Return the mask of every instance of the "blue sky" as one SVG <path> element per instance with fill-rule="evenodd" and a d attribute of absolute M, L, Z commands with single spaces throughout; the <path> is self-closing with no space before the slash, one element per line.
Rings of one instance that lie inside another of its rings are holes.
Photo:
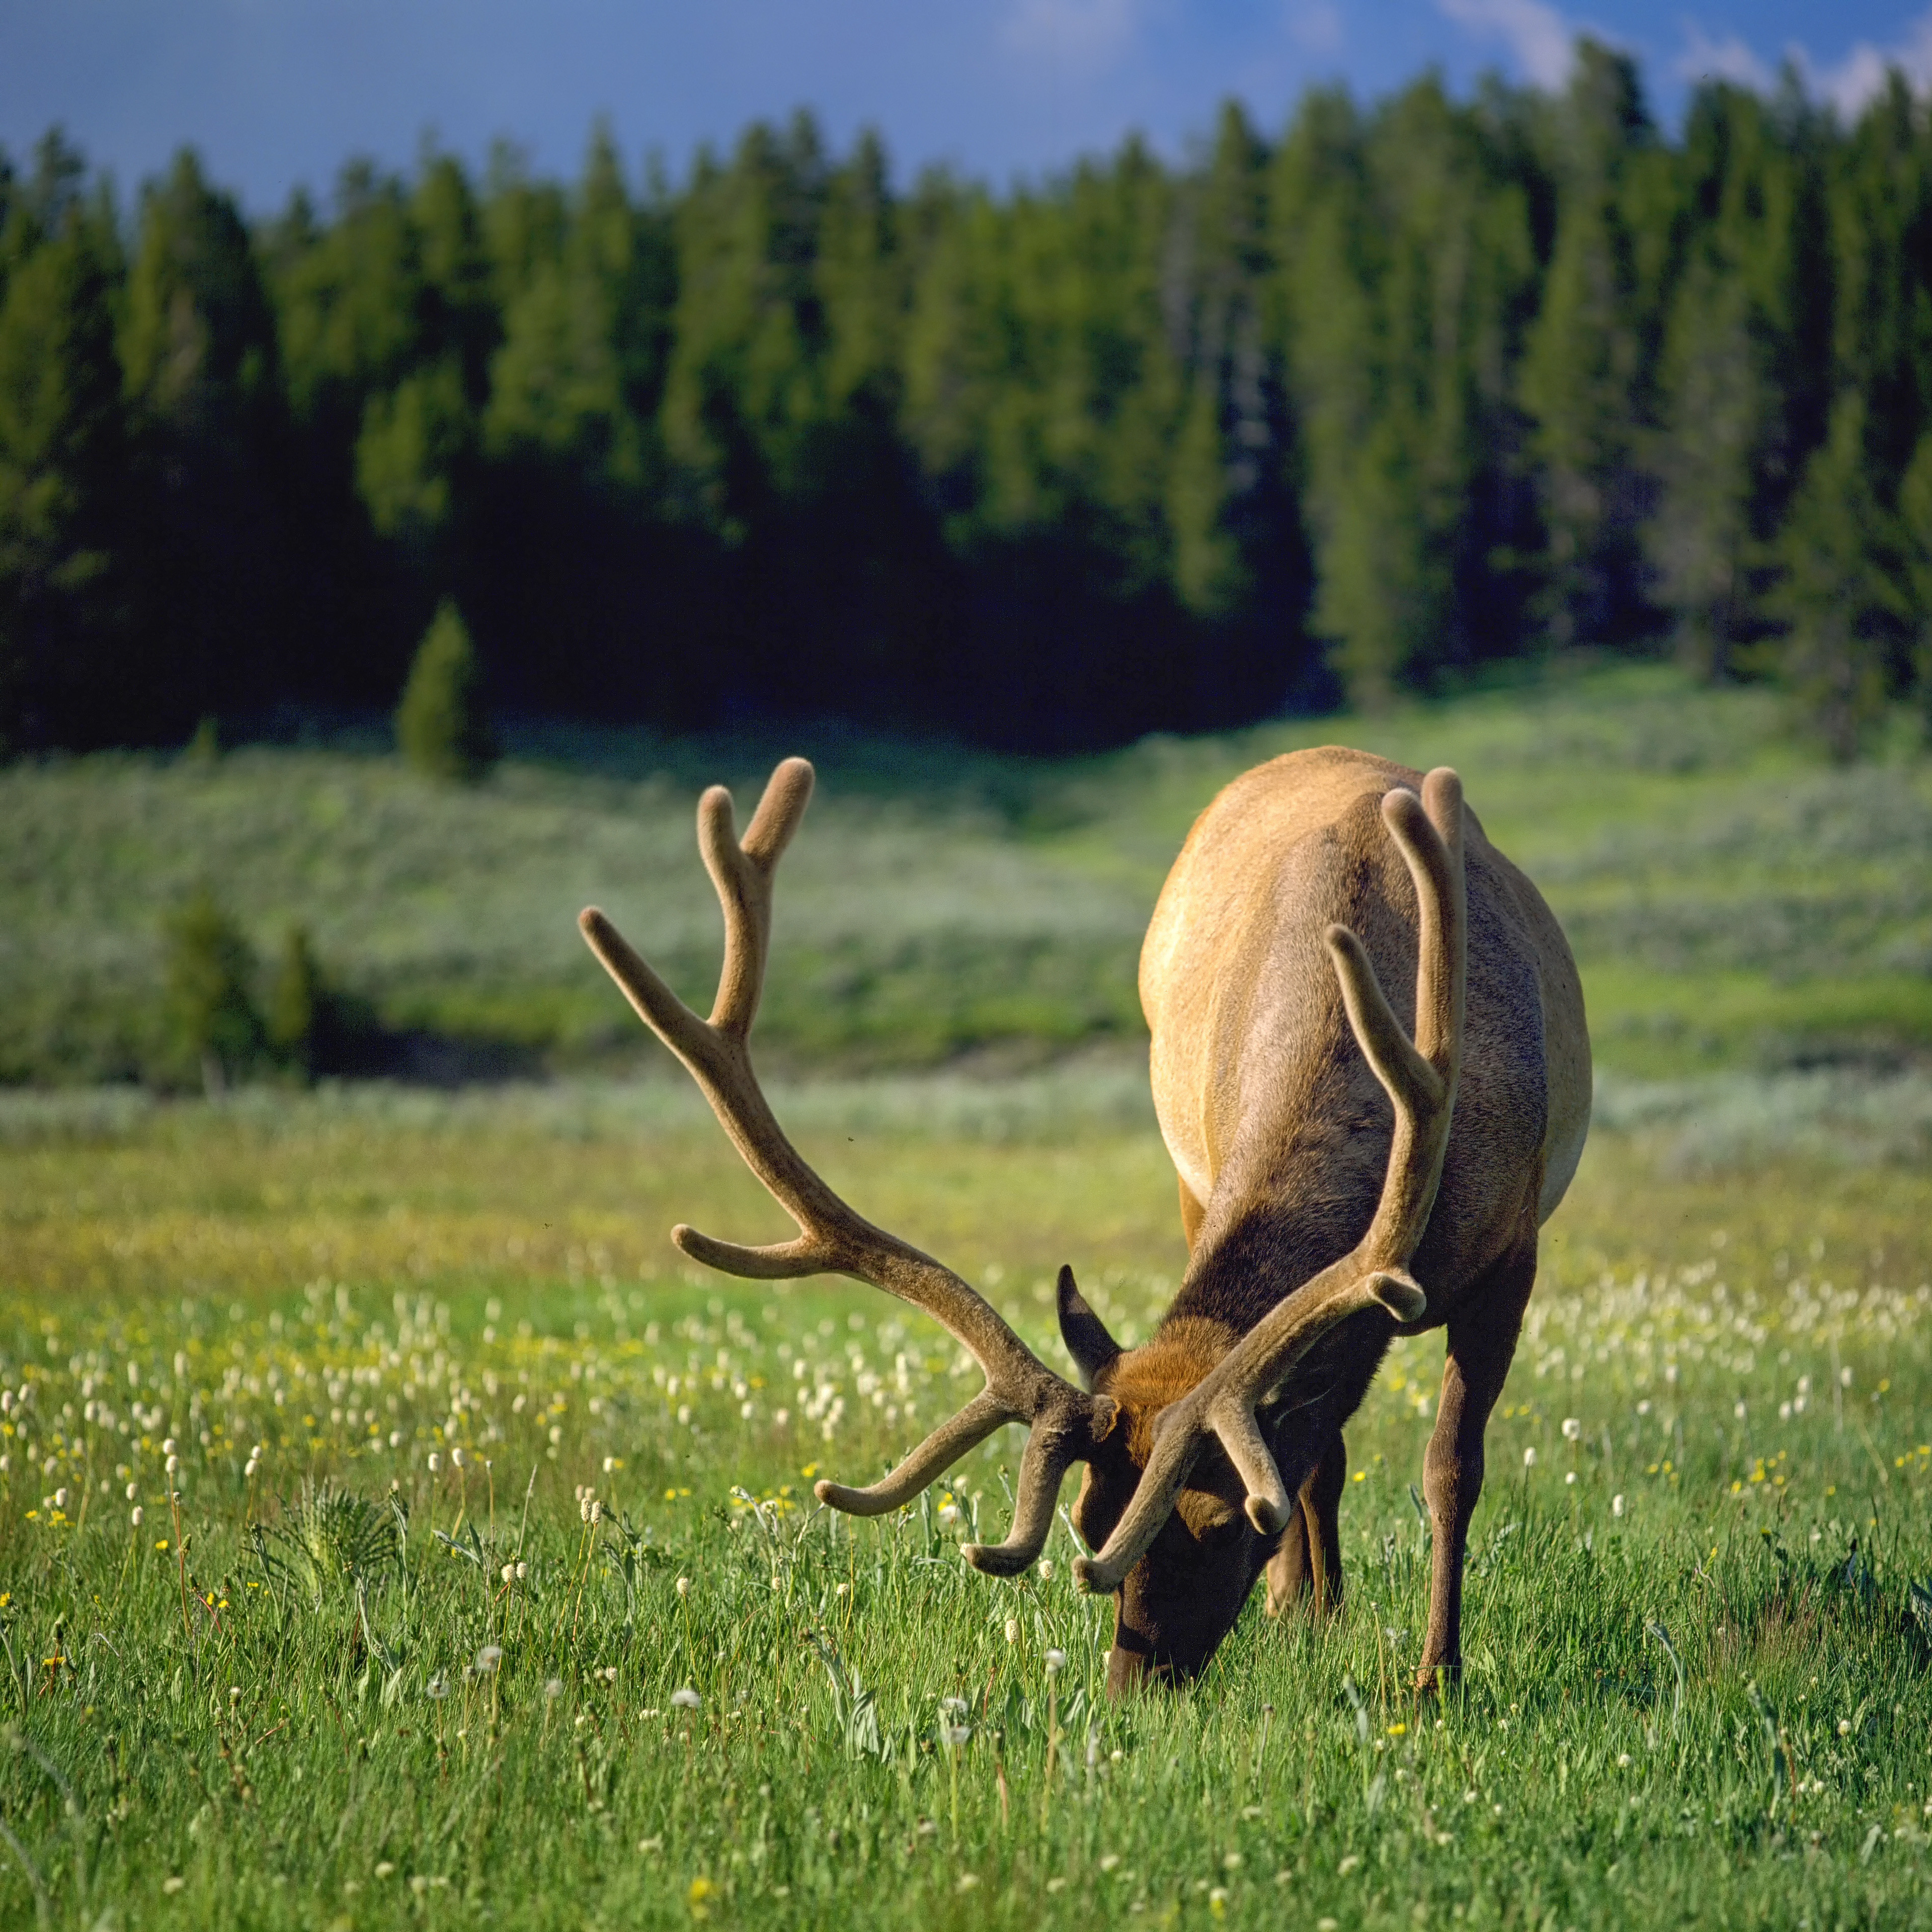
<path fill-rule="evenodd" d="M 257 212 L 278 205 L 297 183 L 325 190 L 351 152 L 406 166 L 426 136 L 472 158 L 506 135 L 544 172 L 574 170 L 594 116 L 605 115 L 633 160 L 656 150 L 676 175 L 702 140 L 724 146 L 748 120 L 810 105 L 838 144 L 868 123 L 883 130 L 901 177 L 934 161 L 998 182 L 1052 169 L 1138 129 L 1171 154 L 1210 128 L 1216 103 L 1232 92 L 1274 128 L 1309 84 L 1340 77 L 1367 96 L 1384 92 L 1434 62 L 1460 87 L 1487 68 L 1546 85 L 1561 82 L 1575 32 L 1586 29 L 1638 55 L 1658 109 L 1673 117 L 1693 77 L 1712 72 L 1768 86 L 1784 59 L 1796 60 L 1814 93 L 1853 111 L 1896 61 L 1922 91 L 1932 88 L 1932 4 L 1805 0 L 0 0 L 0 141 L 17 157 L 56 120 L 128 188 L 186 141 Z"/>

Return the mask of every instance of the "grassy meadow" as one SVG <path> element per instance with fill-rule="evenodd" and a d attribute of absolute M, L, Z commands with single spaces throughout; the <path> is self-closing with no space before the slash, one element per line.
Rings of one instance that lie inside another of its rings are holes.
<path fill-rule="evenodd" d="M 675 1220 L 751 1239 L 784 1228 L 694 1099 L 645 1060 L 569 922 L 594 897 L 697 992 L 716 951 L 688 808 L 703 776 L 752 781 L 765 748 L 534 740 L 478 792 L 432 792 L 352 747 L 241 751 L 214 765 L 106 758 L 0 772 L 0 1008 L 16 1086 L 0 1095 L 0 1924 L 82 1928 L 1171 1924 L 1895 1926 L 1932 1918 L 1932 1083 L 1917 1069 L 1932 1023 L 1928 774 L 1908 753 L 1841 772 L 1816 764 L 1755 693 L 1705 694 L 1646 671 L 1046 767 L 830 741 L 823 793 L 785 866 L 768 1020 L 777 1109 L 835 1186 L 978 1281 L 1052 1360 L 1052 1273 L 1064 1260 L 1124 1339 L 1147 1333 L 1184 1265 L 1172 1185 L 1136 1058 L 1130 967 L 1147 906 L 1191 816 L 1225 776 L 1283 746 L 1345 735 L 1417 763 L 1456 762 L 1490 831 L 1544 884 L 1578 940 L 1604 1074 L 1592 1148 L 1560 1215 L 1491 1446 L 1466 1594 L 1466 1681 L 1438 1702 L 1406 1688 L 1426 1601 L 1427 1532 L 1414 1498 L 1441 1365 L 1439 1337 L 1400 1343 L 1349 1434 L 1346 1610 L 1324 1626 L 1250 1611 L 1197 1687 L 1115 1706 L 1099 1695 L 1111 1609 L 1072 1590 L 1064 1523 L 1034 1574 L 998 1582 L 964 1568 L 956 1544 L 1003 1528 L 1018 1434 L 995 1437 L 913 1510 L 867 1525 L 817 1510 L 813 1476 L 865 1479 L 976 1385 L 947 1337 L 878 1292 L 844 1283 L 741 1284 L 695 1270 L 664 1238 Z M 289 916 L 392 1024 L 518 1043 L 560 1076 L 489 1088 L 249 1088 L 213 1102 L 88 1082 L 140 1065 L 167 904 L 208 876 L 267 951 Z"/>
<path fill-rule="evenodd" d="M 1651 1080 L 1692 1072 L 1908 1065 L 1932 1046 L 1932 772 L 1904 724 L 1887 754 L 1845 770 L 1825 765 L 1768 691 L 1700 689 L 1664 668 L 1623 666 L 1371 718 L 1300 720 L 1202 740 L 1153 740 L 1108 757 L 1047 762 L 910 747 L 805 726 L 770 742 L 659 742 L 634 734 L 512 733 L 512 756 L 478 788 L 436 788 L 368 745 L 243 748 L 214 762 L 137 754 L 16 764 L 0 770 L 0 1080 L 73 1083 L 136 1077 L 156 1060 L 166 916 L 200 884 L 212 886 L 267 960 L 292 921 L 309 927 L 325 967 L 395 1030 L 492 1051 L 532 1070 L 656 1066 L 656 1052 L 585 957 L 574 916 L 596 900 L 692 994 L 709 994 L 719 948 L 716 904 L 693 849 L 692 808 L 703 784 L 725 778 L 747 809 L 778 756 L 805 751 L 821 769 L 806 832 L 787 858 L 774 968 L 760 1027 L 767 1064 L 844 1073 L 979 1060 L 1004 1069 L 1141 1037 L 1133 963 L 1160 882 L 1192 818 L 1222 783 L 1266 756 L 1342 737 L 1414 765 L 1454 763 L 1490 833 L 1537 878 L 1567 926 L 1582 968 L 1600 1064 Z"/>

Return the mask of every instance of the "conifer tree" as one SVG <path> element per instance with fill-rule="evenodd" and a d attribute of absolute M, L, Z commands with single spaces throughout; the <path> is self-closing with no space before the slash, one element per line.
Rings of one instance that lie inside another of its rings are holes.
<path fill-rule="evenodd" d="M 139 706 L 124 705 L 129 618 L 124 424 L 112 316 L 114 263 L 109 211 L 86 206 L 72 185 L 80 164 L 56 142 L 44 148 L 38 176 L 16 200 L 0 239 L 9 261 L 0 300 L 0 754 L 34 735 L 69 744 L 110 740 L 138 726 Z"/>
<path fill-rule="evenodd" d="M 1899 489 L 1898 520 L 1905 619 L 1910 637 L 1913 673 L 1918 698 L 1929 724 L 1932 724 L 1932 432 L 1922 438 Z"/>
<path fill-rule="evenodd" d="M 1828 438 L 1810 461 L 1778 544 L 1784 577 L 1768 604 L 1784 633 L 1767 655 L 1794 700 L 1802 722 L 1838 762 L 1856 758 L 1882 712 L 1906 646 L 1911 605 L 1900 584 L 1899 535 L 1872 486 L 1865 442 L 1865 412 L 1856 394 L 1843 398 L 1833 411 Z"/>
<path fill-rule="evenodd" d="M 398 748 L 410 766 L 427 777 L 446 782 L 470 782 L 482 776 L 496 754 L 482 698 L 481 668 L 468 629 L 453 598 L 442 598 L 416 652 L 394 721 Z"/>
<path fill-rule="evenodd" d="M 304 1082 L 316 1072 L 320 1035 L 322 1030 L 327 998 L 307 928 L 298 922 L 286 928 L 265 1016 L 266 1041 L 285 1070 Z"/>
<path fill-rule="evenodd" d="M 217 1097 L 251 1068 L 262 1040 L 262 1025 L 250 993 L 254 959 L 244 936 L 208 887 L 203 886 L 196 890 L 166 922 L 166 963 L 164 1020 L 172 1071 L 198 1077 L 209 1098 Z"/>
<path fill-rule="evenodd" d="M 141 657 L 154 724 L 184 730 L 202 710 L 239 708 L 266 697 L 286 672 L 264 643 L 280 635 L 286 603 L 280 559 L 286 539 L 276 459 L 282 398 L 275 322 L 250 236 L 233 199 L 208 184 L 193 152 L 183 150 L 165 178 L 143 192 L 136 247 L 128 278 L 122 350 L 141 496 L 140 539 L 149 631 Z"/>
<path fill-rule="evenodd" d="M 1532 447 L 1540 468 L 1547 546 L 1543 562 L 1542 609 L 1552 640 L 1560 644 L 1626 643 L 1642 621 L 1638 531 L 1646 506 L 1636 443 L 1643 400 L 1646 322 L 1629 194 L 1654 136 L 1628 58 L 1585 41 L 1558 124 L 1558 203 L 1553 250 L 1544 281 L 1540 308 L 1526 344 L 1521 378 L 1521 398 L 1535 423 Z"/>

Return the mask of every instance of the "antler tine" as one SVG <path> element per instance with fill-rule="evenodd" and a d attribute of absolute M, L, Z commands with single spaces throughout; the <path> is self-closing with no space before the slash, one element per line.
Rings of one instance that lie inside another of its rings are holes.
<path fill-rule="evenodd" d="M 1051 1530 L 1060 1486 L 1067 1470 L 1111 1433 L 1118 1414 L 1118 1404 L 1109 1396 L 1088 1397 L 1070 1388 L 1066 1394 L 1034 1420 L 1021 1462 L 1013 1517 L 1006 1541 L 999 1545 L 965 1544 L 961 1550 L 964 1560 L 983 1574 L 999 1576 L 1018 1575 L 1038 1558 Z"/>
<path fill-rule="evenodd" d="M 1361 940 L 1346 927 L 1330 926 L 1326 936 L 1352 1031 L 1394 1107 L 1395 1125 L 1382 1193 L 1369 1231 L 1355 1249 L 1270 1311 L 1189 1394 L 1166 1411 L 1135 1496 L 1101 1551 L 1073 1566 L 1082 1587 L 1101 1594 L 1116 1590 L 1166 1522 L 1194 1465 L 1212 1437 L 1219 1439 L 1246 1487 L 1246 1513 L 1261 1534 L 1274 1534 L 1287 1522 L 1289 1499 L 1256 1414 L 1323 1336 L 1356 1312 L 1379 1304 L 1401 1322 L 1414 1322 L 1426 1311 L 1426 1298 L 1406 1268 L 1426 1227 L 1441 1175 L 1458 1080 L 1466 988 L 1466 910 L 1460 780 L 1445 766 L 1428 774 L 1421 798 L 1403 788 L 1384 796 L 1382 814 L 1412 876 L 1419 903 L 1416 1036 L 1412 1041 L 1394 1016 Z"/>
<path fill-rule="evenodd" d="M 703 1021 L 678 998 L 596 908 L 579 917 L 586 941 L 639 1014 L 691 1072 L 745 1162 L 798 1226 L 796 1239 L 753 1247 L 721 1240 L 681 1223 L 671 1232 L 674 1243 L 691 1258 L 730 1274 L 760 1280 L 839 1272 L 879 1288 L 932 1314 L 976 1358 L 986 1376 L 986 1388 L 878 1484 L 861 1490 L 821 1480 L 815 1487 L 821 1502 L 855 1514 L 878 1514 L 902 1505 L 994 1430 L 1014 1419 L 1032 1422 L 1054 1455 L 1066 1450 L 1052 1480 L 1054 1495 L 1067 1462 L 1112 1426 L 1113 1405 L 1075 1389 L 1036 1358 L 994 1309 L 956 1274 L 851 1210 L 796 1151 L 772 1114 L 752 1066 L 748 1045 L 769 956 L 773 874 L 810 800 L 814 775 L 808 761 L 793 758 L 776 769 L 742 842 L 736 836 L 731 795 L 722 786 L 709 788 L 698 804 L 698 842 L 723 910 L 727 944 L 712 1016 Z M 1004 1556 L 1030 1543 L 1035 1555 L 1051 1522 L 1052 1496 L 1036 1535 L 1026 1471 L 1042 1464 L 1029 1445 L 1013 1540 L 986 1556 Z"/>
<path fill-rule="evenodd" d="M 968 1451 L 1012 1418 L 1012 1412 L 988 1388 L 932 1433 L 880 1482 L 866 1488 L 853 1488 L 822 1480 L 814 1486 L 820 1500 L 845 1513 L 867 1516 L 884 1514 L 910 1502 Z"/>
<path fill-rule="evenodd" d="M 736 836 L 733 800 L 728 788 L 714 784 L 702 795 L 698 812 L 700 850 L 719 897 L 726 928 L 726 951 L 710 1024 L 740 1040 L 748 1037 L 760 998 L 770 936 L 772 882 L 778 862 L 801 822 L 813 789 L 815 773 L 808 760 L 793 757 L 775 768 L 742 844 Z"/>

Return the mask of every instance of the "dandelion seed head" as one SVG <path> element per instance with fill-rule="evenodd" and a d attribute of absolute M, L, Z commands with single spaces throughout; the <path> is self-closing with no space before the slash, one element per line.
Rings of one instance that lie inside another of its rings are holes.
<path fill-rule="evenodd" d="M 688 1576 L 681 1575 L 676 1580 L 674 1587 L 677 1595 L 682 1599 L 688 1599 L 691 1593 L 692 1582 Z"/>
<path fill-rule="evenodd" d="M 1044 1660 L 1046 1670 L 1049 1677 L 1056 1677 L 1064 1670 L 1066 1660 L 1065 1652 L 1058 1648 L 1049 1648 L 1045 1652 Z"/>
<path fill-rule="evenodd" d="M 1532 1444 L 1526 1448 L 1523 1453 L 1523 1466 L 1526 1469 L 1534 1467 L 1537 1461 L 1537 1450 Z"/>
<path fill-rule="evenodd" d="M 1574 1443 L 1580 1438 L 1582 1426 L 1580 1419 L 1572 1417 L 1563 1419 L 1561 1426 L 1562 1436 L 1565 1440 Z"/>
<path fill-rule="evenodd" d="M 448 1696 L 450 1687 L 446 1677 L 440 1672 L 430 1677 L 426 1687 L 426 1694 L 433 1700 L 440 1701 Z"/>
<path fill-rule="evenodd" d="M 479 1674 L 489 1675 L 496 1671 L 502 1662 L 504 1653 L 501 1646 L 491 1644 L 482 1646 L 476 1654 L 475 1666 Z"/>
<path fill-rule="evenodd" d="M 688 1686 L 679 1688 L 672 1694 L 670 1702 L 674 1708 L 696 1712 L 701 1708 L 701 1697 L 695 1689 Z"/>
<path fill-rule="evenodd" d="M 1621 1492 L 1612 1496 L 1611 1502 L 1611 1509 L 1613 1517 L 1621 1518 L 1625 1513 L 1625 1498 Z"/>
<path fill-rule="evenodd" d="M 442 1460 L 439 1452 L 432 1450 L 428 1454 L 426 1460 L 428 1469 L 430 1474 L 434 1474 L 440 1472 Z"/>
<path fill-rule="evenodd" d="M 546 1681 L 544 1688 L 544 1695 L 547 1700 L 554 1701 L 562 1695 L 564 1687 L 560 1678 L 553 1677 Z"/>

